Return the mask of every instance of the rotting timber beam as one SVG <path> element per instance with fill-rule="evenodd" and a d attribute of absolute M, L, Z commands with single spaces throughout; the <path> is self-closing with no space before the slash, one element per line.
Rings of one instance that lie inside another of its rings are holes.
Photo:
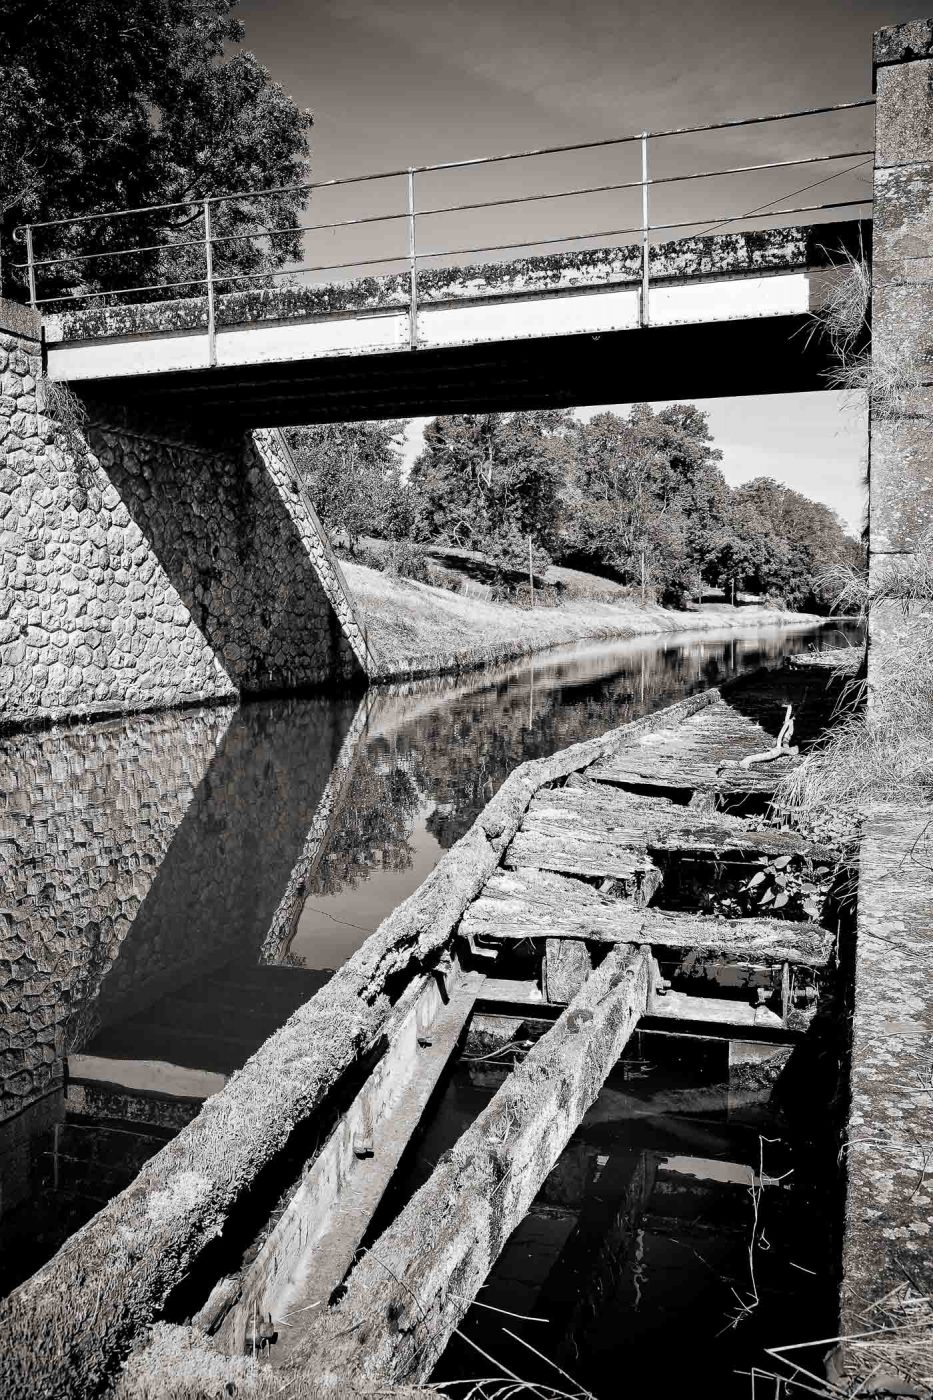
<path fill-rule="evenodd" d="M 820 863 L 836 863 L 840 857 L 831 847 L 809 841 L 798 833 L 756 827 L 743 818 L 694 810 L 659 799 L 641 799 L 622 788 L 590 781 L 585 785 L 543 789 L 536 794 L 505 856 L 504 864 L 511 867 L 532 867 L 584 874 L 604 874 L 636 883 L 647 856 L 659 851 L 667 855 L 754 859 L 789 855 Z"/>
<path fill-rule="evenodd" d="M 453 1332 L 477 1294 L 511 1231 L 525 1216 L 537 1192 L 604 1083 L 647 1005 L 651 978 L 651 955 L 643 948 L 614 947 L 548 1033 L 540 1039 L 394 1222 L 379 1238 L 349 1276 L 345 1298 L 324 1316 L 314 1318 L 302 1343 L 296 1346 L 287 1397 L 299 1395 L 301 1383 L 313 1374 L 323 1386 L 414 1384 L 428 1377 Z"/>
<path fill-rule="evenodd" d="M 397 1008 L 386 1051 L 321 1150 L 307 1168 L 296 1191 L 240 1283 L 240 1293 L 217 1333 L 220 1346 L 236 1355 L 246 1352 L 252 1322 L 270 1317 L 280 1336 L 276 1357 L 283 1351 L 289 1313 L 324 1305 L 347 1272 L 362 1239 L 468 1019 L 484 979 L 479 973 L 460 974 L 455 965 L 450 980 L 437 974 L 414 983 Z"/>
<path fill-rule="evenodd" d="M 737 960 L 823 967 L 830 961 L 834 940 L 832 933 L 815 923 L 785 919 L 751 918 L 735 919 L 642 907 L 601 892 L 579 880 L 541 871 L 499 871 L 493 872 L 480 897 L 465 911 L 458 930 L 466 938 L 496 942 L 530 939 L 580 939 L 596 943 L 649 944 L 656 948 L 687 952 L 696 950 Z"/>
<path fill-rule="evenodd" d="M 193 1272 L 205 1250 L 223 1230 L 233 1209 L 286 1146 L 296 1127 L 319 1109 L 347 1073 L 377 1044 L 392 1013 L 392 990 L 440 956 L 464 910 L 496 868 L 534 793 L 544 784 L 563 778 L 638 736 L 678 723 L 719 700 L 714 688 L 606 734 L 516 769 L 463 838 L 445 855 L 419 889 L 394 912 L 339 971 L 202 1108 L 196 1118 L 148 1162 L 134 1182 L 77 1232 L 43 1268 L 0 1302 L 0 1394 L 7 1400 L 32 1400 L 37 1395 L 95 1394 L 104 1391 L 126 1358 L 163 1311 L 176 1286 Z"/>

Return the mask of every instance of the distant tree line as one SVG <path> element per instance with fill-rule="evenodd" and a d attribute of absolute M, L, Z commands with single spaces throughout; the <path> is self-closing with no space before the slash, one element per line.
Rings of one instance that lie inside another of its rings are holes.
<path fill-rule="evenodd" d="M 292 443 L 323 519 L 351 549 L 365 536 L 478 551 L 503 573 L 528 564 L 530 539 L 535 568 L 554 561 L 648 590 L 661 601 L 679 604 L 711 587 L 762 595 L 801 609 L 824 608 L 831 600 L 822 574 L 842 561 L 859 565 L 863 551 L 830 509 L 765 476 L 730 489 L 720 467 L 721 454 L 712 441 L 706 415 L 691 404 L 673 404 L 659 411 L 640 403 L 625 416 L 605 411 L 584 422 L 562 411 L 440 416 L 426 424 L 423 449 L 404 481 L 400 439 L 405 424 L 395 421 L 292 429 Z"/>

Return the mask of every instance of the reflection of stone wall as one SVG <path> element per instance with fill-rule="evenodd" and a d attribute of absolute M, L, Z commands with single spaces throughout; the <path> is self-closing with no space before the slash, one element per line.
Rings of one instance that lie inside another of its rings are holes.
<path fill-rule="evenodd" d="M 0 726 L 47 718 L 120 711 L 313 685 L 360 670 L 331 602 L 332 580 L 319 571 L 318 525 L 300 493 L 292 490 L 280 465 L 272 469 L 249 437 L 230 436 L 222 423 L 177 424 L 150 421 L 125 408 L 94 406 L 84 427 L 63 387 L 42 381 L 38 317 L 0 301 L 0 617 Z"/>
<path fill-rule="evenodd" d="M 230 720 L 229 709 L 151 715 L 41 734 L 21 734 L 0 739 L 0 1025 L 0 1117 L 36 1098 L 61 1073 L 62 1057 L 79 1030 L 83 1009 L 132 926 Z"/>
<path fill-rule="evenodd" d="M 93 1116 L 133 1118 L 133 1095 L 72 1083 L 66 1099 L 61 1082 L 67 1054 L 96 1045 L 95 1053 L 170 1059 L 191 1025 L 208 1068 L 220 1061 L 224 1073 L 241 1062 L 229 1040 L 241 1038 L 244 1057 L 327 979 L 299 969 L 261 967 L 262 946 L 287 892 L 293 898 L 324 837 L 333 800 L 332 763 L 349 766 L 361 725 L 352 726 L 357 700 L 310 699 L 257 702 L 235 711 L 218 708 L 144 714 L 104 723 L 0 738 L 0 1224 L 11 1250 L 17 1238 L 34 1242 L 34 1224 L 61 1207 L 61 1229 L 74 1227 L 83 1171 L 99 1172 L 98 1162 L 74 1166 L 76 1128 L 65 1109 Z M 184 1122 L 192 1107 L 146 1097 L 146 1134 Z M 57 1207 L 44 1198 L 51 1141 L 67 1160 Z M 173 1016 L 183 1004 L 189 1009 L 166 1039 L 160 1016 Z M 114 1189 L 116 1177 L 103 1171 L 92 1195 Z M 37 1203 L 35 1218 L 15 1213 L 29 1199 Z M 115 1037 L 114 1048 L 99 1048 L 100 1034 Z"/>
<path fill-rule="evenodd" d="M 94 1018 L 104 1025 L 125 1019 L 206 970 L 236 959 L 256 960 L 297 865 L 307 859 L 308 834 L 317 829 L 320 804 L 357 705 L 355 700 L 310 699 L 252 703 L 236 712 L 131 931 L 104 980 L 94 1008 Z"/>
<path fill-rule="evenodd" d="M 298 862 L 307 858 L 308 835 L 318 824 L 318 809 L 357 705 L 354 700 L 309 699 L 255 703 L 236 711 L 213 709 L 143 715 L 104 724 L 0 739 L 0 1008 L 0 1118 L 31 1102 L 61 1074 L 62 1054 L 81 1047 L 101 1025 L 125 1018 L 207 969 L 235 959 L 256 959 Z"/>

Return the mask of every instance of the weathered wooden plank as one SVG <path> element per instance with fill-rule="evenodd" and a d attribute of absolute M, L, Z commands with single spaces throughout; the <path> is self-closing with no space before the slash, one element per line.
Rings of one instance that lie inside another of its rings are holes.
<path fill-rule="evenodd" d="M 625 894 L 635 896 L 654 865 L 647 853 L 644 833 L 628 832 L 617 834 L 593 827 L 549 825 L 538 820 L 527 821 L 514 838 L 504 858 L 504 864 L 510 868 L 535 868 L 571 874 L 610 877 L 620 882 Z"/>
<path fill-rule="evenodd" d="M 446 1005 L 436 978 L 424 978 L 419 991 L 388 1033 L 389 1043 L 383 1056 L 309 1167 L 293 1197 L 243 1279 L 238 1300 L 225 1319 L 217 1338 L 223 1349 L 241 1355 L 252 1319 L 270 1317 L 280 1335 L 277 1356 L 287 1347 L 289 1310 L 321 1306 L 343 1278 L 465 1025 L 484 980 L 481 974 L 467 974 L 453 987 Z"/>
<path fill-rule="evenodd" d="M 760 768 L 744 769 L 738 766 L 741 760 L 771 748 L 774 738 L 759 724 L 722 699 L 673 729 L 645 737 L 616 753 L 598 761 L 587 770 L 590 777 L 605 783 L 634 784 L 672 790 L 706 790 L 743 793 L 771 793 L 779 779 L 796 764 L 796 758 L 779 759 Z"/>
<path fill-rule="evenodd" d="M 656 1018 L 697 1023 L 752 1028 L 785 1029 L 782 1018 L 766 1006 L 756 1005 L 731 998 L 718 998 L 700 997 L 668 990 L 664 995 L 653 995 L 646 1013 Z"/>
<path fill-rule="evenodd" d="M 759 851 L 764 855 L 801 854 L 815 859 L 838 860 L 838 853 L 830 847 L 808 840 L 796 832 L 761 826 L 756 820 L 633 792 L 606 784 L 592 782 L 583 787 L 548 788 L 538 792 L 529 806 L 515 839 L 528 829 L 549 830 L 561 826 L 595 832 L 600 839 L 613 839 L 622 850 L 628 841 L 636 849 L 643 844 L 661 849 L 719 849 Z"/>
<path fill-rule="evenodd" d="M 487 977 L 484 985 L 481 999 L 483 1003 L 523 1004 L 532 1003 L 541 1003 L 546 999 L 536 982 L 529 979 Z"/>
<path fill-rule="evenodd" d="M 645 943 L 674 950 L 701 949 L 744 961 L 785 962 L 819 967 L 827 964 L 833 947 L 833 935 L 815 923 L 776 919 L 733 919 L 640 907 L 600 892 L 582 881 L 543 871 L 499 871 L 490 876 L 480 897 L 465 911 L 459 930 L 470 937 L 503 940 L 534 938 L 574 938 L 607 943 Z"/>
<path fill-rule="evenodd" d="M 600 782 L 581 774 L 573 774 L 563 785 L 540 788 L 529 806 L 528 812 L 551 809 L 562 814 L 573 812 L 584 816 L 590 812 L 599 813 L 609 820 L 618 820 L 621 824 L 634 823 L 633 829 L 639 829 L 653 819 L 663 821 L 671 814 L 684 814 L 688 809 L 681 803 L 664 796 L 632 792 Z M 727 821 L 741 819 L 723 818 Z"/>
<path fill-rule="evenodd" d="M 552 1004 L 568 1004 L 580 990 L 592 970 L 592 960 L 586 944 L 578 940 L 547 939 L 542 967 L 543 989 L 546 1000 Z"/>
<path fill-rule="evenodd" d="M 296 1373 L 318 1377 L 323 1385 L 398 1384 L 426 1378 L 485 1279 L 508 1236 L 521 1219 L 624 1048 L 647 1003 L 651 961 L 645 949 L 614 948 L 550 1031 L 536 1044 L 402 1212 L 350 1274 L 344 1299 L 320 1319 L 314 1313 L 306 1337 L 293 1356 Z"/>
<path fill-rule="evenodd" d="M 754 860 L 760 857 L 771 859 L 786 855 L 802 858 L 814 864 L 836 865 L 840 858 L 838 852 L 823 844 L 809 841 L 794 832 L 763 828 L 750 824 L 724 825 L 718 817 L 711 821 L 686 823 L 676 822 L 665 828 L 654 827 L 647 834 L 647 845 L 649 852 L 700 858 L 706 856 L 722 859 Z"/>
<path fill-rule="evenodd" d="M 639 796 L 605 786 L 602 792 L 595 787 L 546 789 L 535 796 L 505 855 L 504 864 L 510 868 L 529 867 L 573 874 L 615 876 L 636 893 L 651 867 L 651 852 L 751 859 L 789 854 L 834 864 L 837 854 L 794 833 L 756 827 L 744 818 L 713 816 L 667 801 L 643 805 Z"/>
<path fill-rule="evenodd" d="M 510 867 L 529 867 L 613 878 L 622 882 L 625 893 L 635 895 L 652 865 L 646 851 L 644 833 L 649 810 L 630 800 L 625 792 L 592 784 L 585 788 L 550 788 L 539 791 L 533 799 L 504 857 L 504 863 Z"/>

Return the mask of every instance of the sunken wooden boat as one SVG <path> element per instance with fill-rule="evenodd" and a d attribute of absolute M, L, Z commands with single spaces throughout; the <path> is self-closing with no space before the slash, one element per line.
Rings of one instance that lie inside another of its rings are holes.
<path fill-rule="evenodd" d="M 110 1204 L 0 1306 L 0 1393 L 12 1400 L 36 1396 L 385 1393 L 423 1384 L 633 1035 L 680 1033 L 720 1040 L 732 1071 L 768 1085 L 783 1074 L 839 984 L 838 942 L 845 871 L 841 854 L 767 822 L 775 785 L 800 759 L 791 752 L 760 762 L 775 747 L 790 705 L 801 752 L 819 739 L 845 682 L 825 667 L 784 665 L 700 694 L 620 729 L 519 768 L 423 884 Z M 386 1214 L 386 1193 L 449 1065 L 463 1054 L 497 1061 L 500 1082 L 490 1101 L 406 1202 Z"/>

